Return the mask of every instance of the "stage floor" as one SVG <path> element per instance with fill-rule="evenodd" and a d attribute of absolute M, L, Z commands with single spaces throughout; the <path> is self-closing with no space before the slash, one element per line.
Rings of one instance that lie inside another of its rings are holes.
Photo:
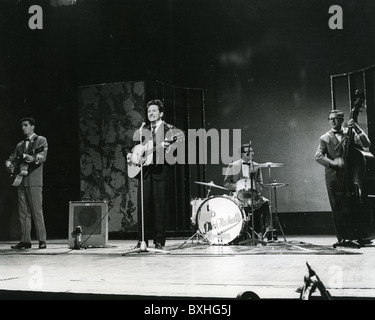
<path fill-rule="evenodd" d="M 167 253 L 156 253 L 150 252 L 128 253 L 136 245 L 136 240 L 110 240 L 106 248 L 90 248 L 79 250 L 69 250 L 67 240 L 49 240 L 47 249 L 39 250 L 35 241 L 32 249 L 23 251 L 10 250 L 11 242 L 0 242 L 0 289 L 3 298 L 18 292 L 31 297 L 36 293 L 53 294 L 57 293 L 104 295 L 126 299 L 235 299 L 241 292 L 252 291 L 262 299 L 299 299 L 299 294 L 296 290 L 304 284 L 304 276 L 308 274 L 306 263 L 315 271 L 334 299 L 375 299 L 375 274 L 373 270 L 375 263 L 375 248 L 373 244 L 359 249 L 351 248 L 333 248 L 335 236 L 286 236 L 286 243 L 283 239 L 263 245 L 229 245 L 223 246 L 209 245 L 201 239 L 167 239 L 166 246 Z M 320 296 L 318 291 L 312 296 Z"/>

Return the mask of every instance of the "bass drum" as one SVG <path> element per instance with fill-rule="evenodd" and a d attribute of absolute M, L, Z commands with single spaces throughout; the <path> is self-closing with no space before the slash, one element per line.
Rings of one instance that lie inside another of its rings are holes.
<path fill-rule="evenodd" d="M 245 223 L 245 213 L 242 208 L 236 200 L 228 196 L 214 196 L 207 199 L 200 205 L 197 215 L 197 220 L 198 228 L 202 235 L 212 244 L 222 245 L 230 243 L 233 240 L 240 235 Z"/>

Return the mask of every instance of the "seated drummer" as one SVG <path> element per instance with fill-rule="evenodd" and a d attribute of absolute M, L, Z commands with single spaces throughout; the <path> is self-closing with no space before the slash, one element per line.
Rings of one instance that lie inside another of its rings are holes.
<path fill-rule="evenodd" d="M 236 192 L 238 182 L 242 179 L 250 179 L 251 174 L 253 178 L 253 189 L 257 191 L 257 195 L 254 200 L 253 206 L 255 219 L 254 220 L 255 232 L 259 234 L 262 240 L 263 236 L 267 235 L 268 240 L 271 240 L 270 218 L 271 216 L 270 208 L 268 199 L 262 196 L 262 191 L 263 181 L 261 167 L 255 166 L 259 163 L 252 161 L 254 155 L 254 151 L 249 144 L 242 144 L 241 147 L 241 159 L 240 159 L 229 164 L 224 180 L 224 187 L 225 187 L 232 192 Z M 250 213 L 252 209 L 251 202 L 244 203 L 241 199 L 239 199 L 244 206 L 246 213 Z M 274 229 L 274 239 L 278 238 L 277 237 Z"/>

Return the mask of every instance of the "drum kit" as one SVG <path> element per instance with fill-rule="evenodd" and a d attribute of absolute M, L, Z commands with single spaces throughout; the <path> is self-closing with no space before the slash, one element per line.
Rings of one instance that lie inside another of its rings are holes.
<path fill-rule="evenodd" d="M 289 185 L 284 183 L 279 183 L 275 181 L 271 182 L 271 176 L 270 169 L 285 166 L 281 163 L 267 162 L 253 165 L 256 166 L 269 169 L 269 175 L 270 183 L 262 185 L 270 189 L 271 195 L 269 200 L 271 217 L 270 227 L 263 236 L 254 231 L 254 219 L 251 219 L 252 213 L 263 203 L 261 194 L 253 186 L 253 179 L 247 178 L 240 179 L 236 184 L 236 191 L 230 194 L 216 195 L 210 196 L 211 188 L 220 189 L 230 191 L 230 190 L 213 182 L 206 182 L 194 181 L 194 183 L 209 187 L 205 198 L 195 198 L 191 199 L 191 224 L 197 227 L 196 233 L 185 242 L 200 236 L 213 245 L 225 245 L 230 244 L 241 235 L 245 234 L 249 239 L 240 243 L 249 243 L 254 244 L 259 243 L 266 244 L 263 240 L 264 235 L 270 231 L 272 242 L 274 239 L 274 234 L 273 219 L 277 223 L 286 242 L 285 236 L 277 216 L 276 189 Z M 250 219 L 253 223 L 250 234 L 245 227 Z M 272 194 L 273 189 L 274 193 L 275 204 L 273 213 L 271 204 Z M 245 208 L 251 208 L 249 215 Z M 255 239 L 255 233 L 258 235 Z"/>

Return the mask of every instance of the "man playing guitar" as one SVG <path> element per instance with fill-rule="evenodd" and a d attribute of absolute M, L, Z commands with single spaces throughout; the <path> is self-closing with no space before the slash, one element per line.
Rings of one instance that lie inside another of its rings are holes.
<path fill-rule="evenodd" d="M 39 243 L 39 249 L 46 249 L 46 232 L 43 213 L 42 200 L 43 178 L 43 164 L 46 160 L 47 156 L 47 140 L 44 136 L 39 136 L 34 133 L 35 125 L 35 120 L 30 117 L 21 119 L 22 129 L 26 139 L 18 143 L 14 151 L 5 164 L 7 169 L 15 179 L 13 179 L 12 185 L 18 187 L 18 203 L 19 217 L 21 225 L 21 241 L 10 248 L 14 249 L 18 249 L 22 250 L 31 248 L 31 215 L 33 218 Z"/>
<path fill-rule="evenodd" d="M 129 177 L 140 179 L 139 175 L 131 174 L 129 172 L 135 168 L 142 168 L 143 172 L 143 194 L 144 221 L 145 241 L 147 246 L 149 239 L 153 236 L 155 247 L 157 249 L 162 249 L 165 244 L 165 230 L 166 220 L 169 215 L 169 200 L 171 196 L 172 188 L 170 188 L 170 184 L 172 177 L 172 165 L 167 163 L 165 156 L 168 152 L 173 152 L 170 146 L 173 141 L 166 139 L 168 133 L 174 129 L 175 127 L 166 123 L 163 119 L 164 112 L 162 100 L 152 100 L 147 103 L 147 116 L 150 124 L 146 126 L 142 125 L 142 136 L 146 139 L 143 143 L 133 147 L 132 152 L 127 153 L 128 170 Z M 142 227 L 141 223 L 142 219 L 141 202 L 141 182 L 138 185 L 138 241 L 137 248 L 140 248 L 142 237 Z M 138 133 L 134 135 L 134 141 L 136 144 L 140 142 L 140 135 L 141 129 Z M 135 153 L 137 146 L 144 152 Z M 142 167 L 138 166 L 142 160 Z"/>

